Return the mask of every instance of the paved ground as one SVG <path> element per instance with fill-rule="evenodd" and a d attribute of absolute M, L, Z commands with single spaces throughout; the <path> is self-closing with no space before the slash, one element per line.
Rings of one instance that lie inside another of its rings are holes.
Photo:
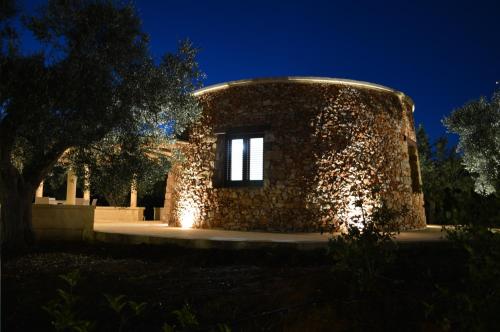
<path fill-rule="evenodd" d="M 164 224 L 152 222 L 102 222 L 96 221 L 94 225 L 97 241 L 126 244 L 137 244 L 141 243 L 154 244 L 173 244 L 187 247 L 204 248 L 221 248 L 244 249 L 279 247 L 293 247 L 299 249 L 314 249 L 326 247 L 331 234 L 307 233 L 286 233 L 252 232 L 218 230 L 188 229 L 169 227 Z M 395 240 L 401 243 L 423 243 L 444 241 L 444 234 L 441 230 L 441 226 L 435 225 L 429 225 L 424 229 L 399 233 Z"/>

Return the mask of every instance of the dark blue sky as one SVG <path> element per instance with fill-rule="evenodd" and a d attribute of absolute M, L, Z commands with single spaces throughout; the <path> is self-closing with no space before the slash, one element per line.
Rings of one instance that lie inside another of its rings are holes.
<path fill-rule="evenodd" d="M 500 78 L 500 1 L 386 1 L 185 1 L 151 1 L 136 1 L 137 9 L 143 21 L 145 31 L 151 35 L 151 50 L 157 56 L 174 50 L 179 39 L 189 38 L 201 51 L 199 59 L 202 70 L 208 75 L 205 85 L 246 78 L 276 76 L 320 76 L 355 79 L 382 84 L 402 91 L 414 99 L 416 123 L 423 123 L 433 138 L 446 133 L 440 120 L 455 108 L 482 95 L 490 96 Z M 37 1 L 26 1 L 24 6 L 30 9 Z"/>

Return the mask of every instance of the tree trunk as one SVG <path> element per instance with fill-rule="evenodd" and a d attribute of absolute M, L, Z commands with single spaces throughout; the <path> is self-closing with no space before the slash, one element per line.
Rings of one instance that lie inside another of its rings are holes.
<path fill-rule="evenodd" d="M 34 242 L 34 235 L 32 227 L 32 202 L 35 190 L 43 179 L 53 167 L 69 146 L 63 143 L 55 145 L 47 151 L 44 149 L 35 153 L 30 160 L 23 160 L 22 166 L 19 170 L 12 162 L 16 155 L 14 149 L 18 129 L 13 121 L 7 115 L 0 123 L 0 211 L 1 219 L 0 238 L 2 243 L 2 247 L 11 247 L 15 248 L 31 246 Z"/>
<path fill-rule="evenodd" d="M 13 175 L 12 173 L 10 178 L 5 178 L 5 174 L 1 174 L 2 189 L 1 200 L 1 230 L 2 246 L 9 248 L 22 248 L 34 244 L 34 235 L 32 227 L 32 202 L 35 188 L 33 186 L 25 183 L 20 175 Z"/>

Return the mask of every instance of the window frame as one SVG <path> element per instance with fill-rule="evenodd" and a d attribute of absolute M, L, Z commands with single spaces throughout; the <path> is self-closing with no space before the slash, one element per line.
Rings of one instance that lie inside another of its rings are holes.
<path fill-rule="evenodd" d="M 264 169 L 264 156 L 265 150 L 264 133 L 234 133 L 226 135 L 225 144 L 225 157 L 224 164 L 225 171 L 224 178 L 224 185 L 227 187 L 262 187 L 264 183 L 264 178 L 265 174 Z M 250 138 L 263 138 L 263 147 L 262 176 L 262 180 L 250 180 Z M 242 180 L 231 180 L 231 160 L 232 152 L 231 143 L 233 139 L 243 139 L 243 161 Z"/>

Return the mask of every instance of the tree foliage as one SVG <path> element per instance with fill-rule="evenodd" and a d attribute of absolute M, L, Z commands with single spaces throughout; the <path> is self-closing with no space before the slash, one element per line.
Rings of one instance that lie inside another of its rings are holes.
<path fill-rule="evenodd" d="M 442 137 L 431 143 L 422 124 L 417 130 L 417 139 L 425 205 L 427 224 L 467 224 L 471 222 L 482 223 L 486 225 L 500 225 L 500 217 L 497 212 L 500 208 L 500 198 L 494 195 L 482 196 L 474 191 L 474 178 L 465 168 L 460 154 L 458 154 L 455 147 L 450 146 L 446 138 Z"/>
<path fill-rule="evenodd" d="M 475 175 L 475 188 L 476 192 L 486 195 L 494 193 L 499 188 L 500 180 L 500 91 L 496 91 L 490 101 L 483 97 L 478 100 L 472 101 L 452 112 L 450 116 L 445 118 L 443 121 L 448 130 L 459 135 L 459 150 L 463 152 L 463 162 L 467 171 Z"/>
<path fill-rule="evenodd" d="M 451 283 L 437 279 L 434 285 L 434 293 L 428 302 L 424 303 L 428 317 L 438 323 L 442 331 L 491 331 L 498 328 L 498 313 L 500 306 L 500 298 L 498 294 L 500 290 L 500 266 L 498 262 L 500 258 L 500 234 L 483 227 L 472 224 L 453 228 L 447 230 L 447 237 L 451 245 L 461 256 L 464 265 L 460 274 L 460 278 L 456 278 L 455 282 Z"/>
<path fill-rule="evenodd" d="M 182 42 L 176 54 L 166 54 L 158 64 L 149 53 L 148 36 L 142 31 L 140 19 L 131 5 L 102 0 L 95 1 L 75 0 L 51 0 L 35 15 L 24 18 L 24 25 L 43 46 L 36 54 L 23 54 L 17 48 L 9 46 L 17 44 L 16 33 L 2 33 L 2 52 L 0 56 L 0 192 L 2 203 L 2 220 L 3 238 L 19 238 L 20 232 L 29 237 L 31 233 L 31 201 L 34 190 L 64 154 L 66 162 L 76 168 L 80 175 L 84 174 L 84 163 L 101 183 L 111 174 L 124 174 L 128 171 L 140 180 L 147 171 L 158 167 L 165 171 L 166 158 L 159 150 L 199 115 L 199 108 L 191 92 L 201 86 L 202 75 L 195 60 L 197 50 L 188 42 Z M 11 17 L 2 17 L 2 27 L 11 27 L 7 24 Z M 16 206 L 20 200 L 24 206 Z"/>

